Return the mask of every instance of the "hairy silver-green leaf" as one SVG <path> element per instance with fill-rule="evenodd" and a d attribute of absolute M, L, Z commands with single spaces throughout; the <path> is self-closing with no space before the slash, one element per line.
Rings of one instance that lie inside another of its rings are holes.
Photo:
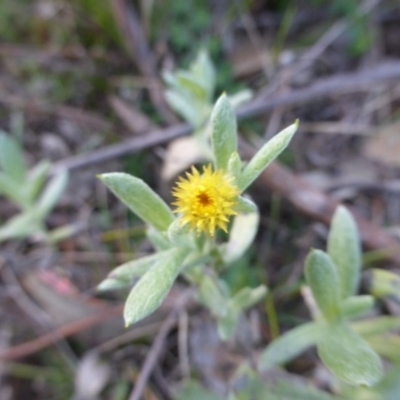
<path fill-rule="evenodd" d="M 297 121 L 276 135 L 270 140 L 259 150 L 245 167 L 240 177 L 238 185 L 241 191 L 244 191 L 263 171 L 287 146 L 292 138 L 298 127 L 298 121 Z"/>
<path fill-rule="evenodd" d="M 383 370 L 382 363 L 379 357 L 366 341 L 353 331 L 344 323 L 336 323 L 326 327 L 325 331 L 317 345 L 318 353 L 324 363 L 337 377 L 350 384 L 372 386 L 378 382 L 383 376 Z"/>
<path fill-rule="evenodd" d="M 232 154 L 237 151 L 237 125 L 235 112 L 226 95 L 227 94 L 222 94 L 216 103 L 211 115 L 212 133 L 211 137 L 215 161 L 215 168 L 227 170 L 228 168 L 228 164 Z"/>
<path fill-rule="evenodd" d="M 347 298 L 341 302 L 340 307 L 340 312 L 343 317 L 348 318 L 353 318 L 364 314 L 372 308 L 374 304 L 374 297 L 369 295 L 364 295 L 360 296 L 352 296 Z"/>
<path fill-rule="evenodd" d="M 100 175 L 100 178 L 111 191 L 138 216 L 144 221 L 150 225 L 161 231 L 165 231 L 174 220 L 172 212 L 165 202 L 142 180 L 138 178 L 125 173 L 108 173 Z"/>
<path fill-rule="evenodd" d="M 312 346 L 315 345 L 322 335 L 323 330 L 320 324 L 314 322 L 310 322 L 299 326 L 288 331 L 270 343 L 262 354 L 259 366 L 262 371 L 272 367 L 288 362 Z"/>
<path fill-rule="evenodd" d="M 13 137 L 4 133 L 0 133 L 0 165 L 6 175 L 7 175 L 11 178 L 16 182 L 23 183 L 26 177 L 27 169 L 25 158 L 21 147 L 17 140 Z"/>
<path fill-rule="evenodd" d="M 187 250 L 178 248 L 171 252 L 156 263 L 139 281 L 132 289 L 126 301 L 124 309 L 124 315 L 125 325 L 128 326 L 146 317 L 158 308 L 169 292 L 181 269 L 183 261 L 187 255 Z"/>
<path fill-rule="evenodd" d="M 214 316 L 221 317 L 226 314 L 227 310 L 228 300 L 221 289 L 217 280 L 207 275 L 203 275 L 199 285 L 198 298 L 200 302 L 208 307 Z"/>
<path fill-rule="evenodd" d="M 236 183 L 240 176 L 242 168 L 242 162 L 240 157 L 238 153 L 236 151 L 231 154 L 231 155 L 228 162 L 228 173 L 235 179 L 234 182 Z"/>
<path fill-rule="evenodd" d="M 187 122 L 193 127 L 197 128 L 203 123 L 204 119 L 202 115 L 194 103 L 189 101 L 184 94 L 171 90 L 165 90 L 165 97 L 169 105 Z"/>
<path fill-rule="evenodd" d="M 175 246 L 172 244 L 168 238 L 167 232 L 161 232 L 150 226 L 147 230 L 146 235 L 156 251 L 162 251 L 170 249 Z"/>
<path fill-rule="evenodd" d="M 67 171 L 60 171 L 56 176 L 52 178 L 43 191 L 40 196 L 35 206 L 38 214 L 44 219 L 52 210 L 56 204 L 66 187 L 68 182 L 68 175 Z"/>
<path fill-rule="evenodd" d="M 180 218 L 177 218 L 169 227 L 167 233 L 170 242 L 177 246 L 183 246 L 194 249 L 195 247 L 194 235 L 190 231 L 191 229 L 189 224 L 182 225 Z"/>
<path fill-rule="evenodd" d="M 328 241 L 328 252 L 338 269 L 340 289 L 340 295 L 342 299 L 355 294 L 359 285 L 361 262 L 361 250 L 358 230 L 354 219 L 349 211 L 344 206 L 339 206 L 336 210 L 332 220 Z"/>
<path fill-rule="evenodd" d="M 208 52 L 204 50 L 200 50 L 195 61 L 191 66 L 191 70 L 192 74 L 199 78 L 206 89 L 207 97 L 207 101 L 210 102 L 212 98 L 214 93 L 215 87 L 216 74 L 214 66 L 209 56 Z"/>
<path fill-rule="evenodd" d="M 246 197 L 240 196 L 238 196 L 237 201 L 237 202 L 234 207 L 234 210 L 239 213 L 258 213 L 258 208 L 256 204 L 247 196 Z"/>
<path fill-rule="evenodd" d="M 168 256 L 172 252 L 176 249 L 169 250 L 160 252 L 129 261 L 119 266 L 114 269 L 109 273 L 107 278 L 118 280 L 122 282 L 126 282 L 127 284 L 132 283 L 133 280 L 141 277 L 158 261 L 164 257 Z"/>
<path fill-rule="evenodd" d="M 253 242 L 258 229 L 259 219 L 259 212 L 254 212 L 252 213 L 236 215 L 229 233 L 229 239 L 224 249 L 223 256 L 225 263 L 231 263 L 239 259 L 245 252 Z"/>
<path fill-rule="evenodd" d="M 339 316 L 339 281 L 336 267 L 327 253 L 320 250 L 312 250 L 306 258 L 305 267 L 305 274 L 308 284 L 311 288 L 314 297 L 317 303 L 319 308 L 326 319 L 333 320 Z"/>

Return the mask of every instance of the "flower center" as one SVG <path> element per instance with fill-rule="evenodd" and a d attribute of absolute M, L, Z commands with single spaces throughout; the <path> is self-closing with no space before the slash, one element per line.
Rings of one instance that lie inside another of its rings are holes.
<path fill-rule="evenodd" d="M 212 202 L 212 201 L 207 193 L 201 192 L 196 196 L 198 201 L 199 201 L 200 205 L 205 206 L 209 206 Z"/>

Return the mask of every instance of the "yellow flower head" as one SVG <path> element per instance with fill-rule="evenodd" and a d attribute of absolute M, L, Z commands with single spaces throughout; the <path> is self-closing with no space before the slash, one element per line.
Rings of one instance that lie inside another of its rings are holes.
<path fill-rule="evenodd" d="M 239 189 L 232 183 L 233 179 L 222 170 L 212 171 L 211 165 L 203 167 L 203 174 L 200 175 L 199 171 L 193 166 L 190 173 L 186 173 L 187 179 L 181 177 L 172 193 L 177 198 L 173 204 L 177 206 L 175 212 L 182 214 L 182 224 L 189 224 L 191 228 L 196 230 L 198 234 L 203 231 L 207 232 L 213 237 L 217 226 L 227 232 L 228 216 L 238 214 L 233 208 L 236 204 L 239 193 Z"/>

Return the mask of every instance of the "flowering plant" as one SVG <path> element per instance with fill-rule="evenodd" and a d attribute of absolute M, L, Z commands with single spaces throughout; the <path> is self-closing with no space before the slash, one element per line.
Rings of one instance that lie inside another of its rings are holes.
<path fill-rule="evenodd" d="M 203 167 L 202 173 L 193 166 L 184 179 L 180 178 L 173 191 L 175 198 L 173 211 L 142 179 L 123 173 L 108 173 L 98 176 L 110 190 L 149 226 L 148 235 L 156 253 L 124 264 L 113 270 L 98 288 L 104 290 L 127 286 L 135 283 L 126 301 L 124 312 L 124 319 L 127 326 L 147 316 L 157 308 L 167 295 L 179 274 L 197 287 L 197 300 L 209 308 L 217 320 L 219 335 L 225 339 L 231 337 L 235 331 L 240 314 L 261 299 L 267 290 L 264 285 L 254 288 L 247 287 L 232 295 L 218 276 L 218 270 L 241 257 L 252 242 L 256 233 L 259 218 L 256 205 L 249 199 L 242 196 L 243 192 L 260 174 L 288 145 L 298 126 L 297 122 L 285 129 L 265 144 L 247 164 L 243 163 L 237 151 L 237 129 L 235 113 L 227 97 L 224 93 L 217 102 L 211 114 L 211 143 L 213 163 Z M 216 238 L 218 228 L 228 233 L 228 241 L 220 244 Z M 230 230 L 230 217 L 234 217 Z"/>

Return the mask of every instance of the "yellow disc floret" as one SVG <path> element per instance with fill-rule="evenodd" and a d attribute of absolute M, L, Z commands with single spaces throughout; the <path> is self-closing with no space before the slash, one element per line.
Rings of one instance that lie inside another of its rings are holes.
<path fill-rule="evenodd" d="M 182 224 L 189 224 L 192 229 L 196 230 L 198 234 L 203 231 L 207 232 L 213 237 L 217 226 L 227 232 L 227 224 L 230 216 L 238 213 L 233 209 L 236 204 L 239 193 L 239 189 L 233 184 L 233 178 L 228 175 L 222 170 L 213 171 L 211 165 L 204 167 L 201 175 L 195 167 L 192 167 L 191 173 L 186 173 L 187 179 L 181 177 L 172 193 L 177 198 L 173 204 L 178 207 L 174 212 L 181 213 L 181 218 Z"/>

